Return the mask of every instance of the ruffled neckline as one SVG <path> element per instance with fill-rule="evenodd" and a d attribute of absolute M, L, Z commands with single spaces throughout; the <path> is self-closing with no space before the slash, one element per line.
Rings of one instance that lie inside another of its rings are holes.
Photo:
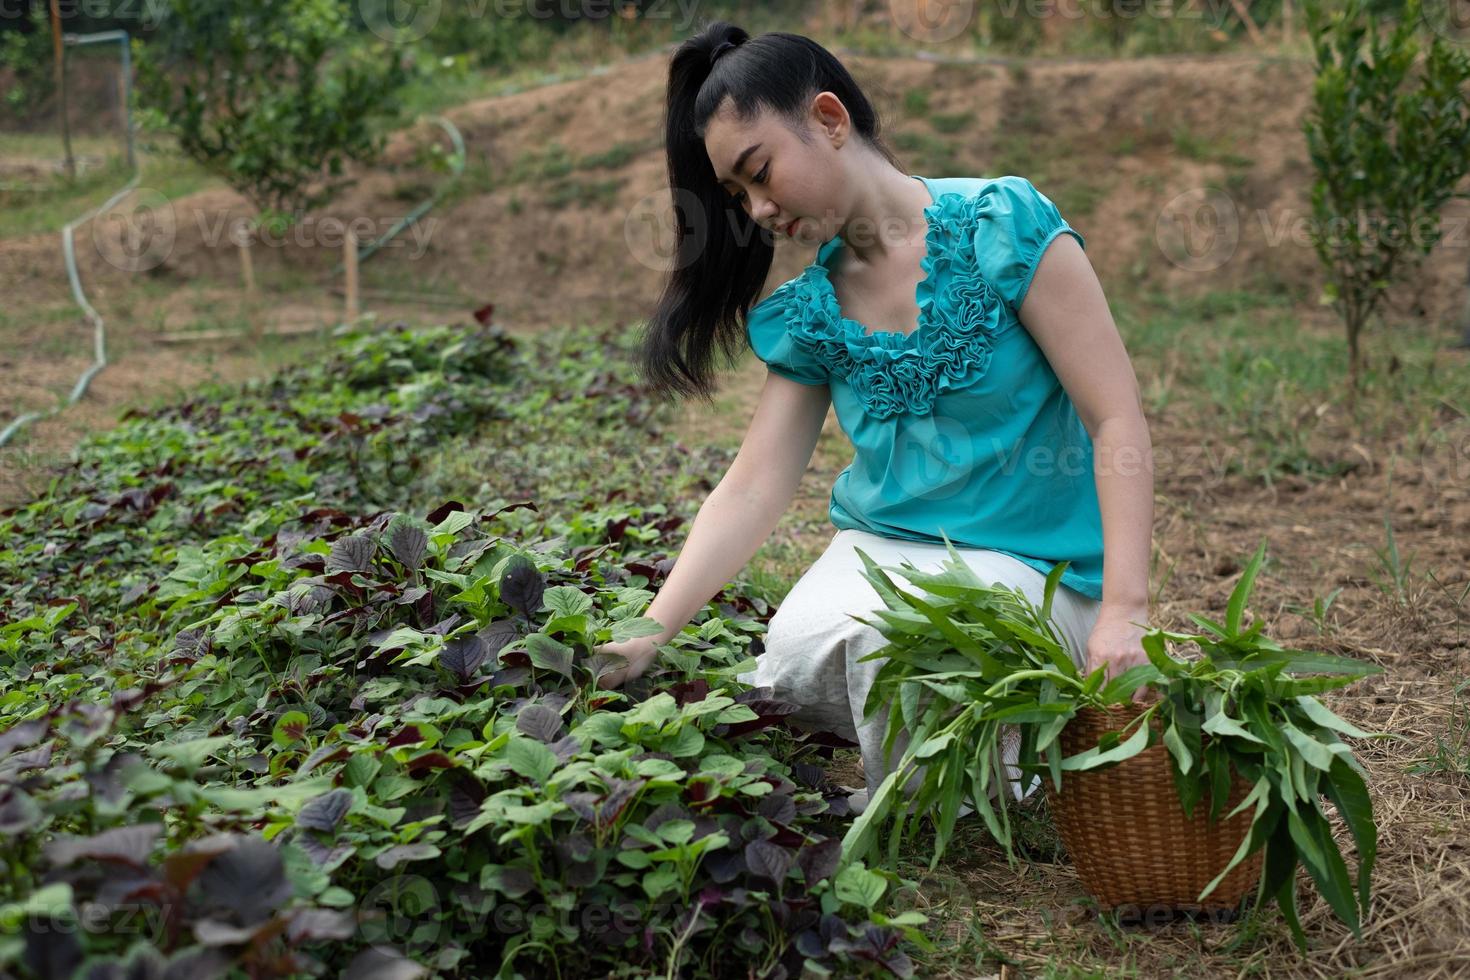
<path fill-rule="evenodd" d="M 927 321 L 926 311 L 933 299 L 934 257 L 940 243 L 941 215 L 945 206 L 927 179 L 917 175 L 909 175 L 914 179 L 921 180 L 932 201 L 922 211 L 925 221 L 925 252 L 920 261 L 922 275 L 915 288 L 915 299 L 919 312 L 915 330 L 908 332 L 897 330 L 884 330 L 868 331 L 866 325 L 843 315 L 830 279 L 832 269 L 831 259 L 845 244 L 840 236 L 835 236 L 819 247 L 815 260 L 807 270 L 814 278 L 814 282 L 830 296 L 833 313 L 845 324 L 851 325 L 862 335 L 871 338 L 886 338 L 877 342 L 893 346 L 905 342 L 917 342 L 925 329 Z"/>
<path fill-rule="evenodd" d="M 794 280 L 785 312 L 787 329 L 792 341 L 822 362 L 832 377 L 845 380 L 871 416 L 882 419 L 903 413 L 928 414 L 940 392 L 971 386 L 988 369 L 993 343 L 1002 326 L 1002 305 L 999 296 L 978 269 L 973 242 L 981 194 L 936 193 L 929 179 L 912 175 L 924 182 L 932 201 L 923 211 L 927 224 L 921 279 L 914 290 L 918 311 L 916 330 L 908 333 L 894 330 L 867 331 L 861 322 L 844 317 L 830 281 L 828 259 L 843 243 L 838 236 L 821 245 L 816 260 Z"/>

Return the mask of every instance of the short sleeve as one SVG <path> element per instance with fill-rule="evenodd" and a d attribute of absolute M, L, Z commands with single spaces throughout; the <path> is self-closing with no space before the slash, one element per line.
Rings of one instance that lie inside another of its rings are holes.
<path fill-rule="evenodd" d="M 1019 310 L 1043 254 L 1058 234 L 1070 234 L 1085 248 L 1084 237 L 1067 223 L 1054 203 L 1024 177 L 1008 175 L 995 178 L 977 193 L 974 246 L 980 272 L 993 286 L 1014 313 Z"/>
<path fill-rule="evenodd" d="M 808 349 L 794 343 L 788 331 L 788 315 L 791 298 L 791 281 L 787 281 L 763 301 L 751 308 L 747 322 L 747 331 L 751 347 L 759 359 L 774 373 L 802 384 L 813 385 L 827 384 L 829 379 L 825 365 Z"/>

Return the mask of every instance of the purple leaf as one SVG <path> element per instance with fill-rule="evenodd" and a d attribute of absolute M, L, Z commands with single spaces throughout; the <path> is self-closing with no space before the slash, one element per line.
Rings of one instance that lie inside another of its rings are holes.
<path fill-rule="evenodd" d="M 560 714 L 544 704 L 530 704 L 520 710 L 516 716 L 516 726 L 519 731 L 545 743 L 550 743 L 556 739 L 562 728 L 562 719 Z"/>
<path fill-rule="evenodd" d="M 739 851 L 723 848 L 704 855 L 703 868 L 710 873 L 710 879 L 719 884 L 733 882 L 745 869 L 745 857 Z"/>
<path fill-rule="evenodd" d="M 455 500 L 450 500 L 429 513 L 425 519 L 428 524 L 436 526 L 444 521 L 453 512 L 467 510 L 463 504 Z"/>
<path fill-rule="evenodd" d="M 747 865 L 752 873 L 769 879 L 779 888 L 786 877 L 793 860 L 793 855 L 788 850 L 763 839 L 751 840 L 746 846 L 744 854 Z"/>
<path fill-rule="evenodd" d="M 365 572 L 372 570 L 372 560 L 376 551 L 376 546 L 372 539 L 364 535 L 353 535 L 340 538 L 334 541 L 326 561 L 326 567 L 328 571 Z"/>
<path fill-rule="evenodd" d="M 348 789 L 336 788 L 314 798 L 306 803 L 297 814 L 296 821 L 297 826 L 324 832 L 332 832 L 351 808 L 354 796 Z"/>
<path fill-rule="evenodd" d="M 405 862 L 430 859 L 439 856 L 441 852 L 439 848 L 431 844 L 423 843 L 395 845 L 378 854 L 375 859 L 375 863 L 381 868 L 390 870 Z"/>
<path fill-rule="evenodd" d="M 310 835 L 302 835 L 295 842 L 321 870 L 329 872 L 338 867 L 356 852 L 356 848 L 349 844 L 338 844 L 332 847 Z"/>
<path fill-rule="evenodd" d="M 795 820 L 797 814 L 794 800 L 791 796 L 779 793 L 771 793 L 760 798 L 757 808 L 758 814 L 773 822 L 785 824 L 789 824 Z"/>
<path fill-rule="evenodd" d="M 402 524 L 395 528 L 390 537 L 390 549 L 394 557 L 408 570 L 417 570 L 422 564 L 427 552 L 428 540 L 426 533 L 415 525 Z"/>
<path fill-rule="evenodd" d="M 17 724 L 0 735 L 0 757 L 20 748 L 25 748 L 38 742 L 46 733 L 49 727 L 48 721 L 42 719 L 35 719 Z"/>
<path fill-rule="evenodd" d="M 26 934 L 24 962 L 29 971 L 43 980 L 60 980 L 73 976 L 85 955 L 74 928 L 62 928 L 59 923 L 46 918 L 32 915 L 21 918 Z"/>
<path fill-rule="evenodd" d="M 796 864 L 800 868 L 809 887 L 832 876 L 837 871 L 841 855 L 841 840 L 837 838 L 827 838 L 819 842 L 802 847 L 797 853 Z"/>
<path fill-rule="evenodd" d="M 293 944 L 304 941 L 329 939 L 342 940 L 350 939 L 355 932 L 356 924 L 353 917 L 347 913 L 321 908 L 300 908 L 293 910 L 287 930 L 287 935 Z"/>
<path fill-rule="evenodd" d="M 450 826 L 457 829 L 462 828 L 472 821 L 480 812 L 481 805 L 486 795 L 484 788 L 475 777 L 461 770 L 456 770 L 451 780 L 448 796 L 447 806 Z"/>
<path fill-rule="evenodd" d="M 81 858 L 122 863 L 141 868 L 146 866 L 154 844 L 163 831 L 162 824 L 149 823 L 111 829 L 91 837 L 65 837 L 49 842 L 45 848 L 46 855 L 55 865 L 63 867 L 71 865 Z"/>
<path fill-rule="evenodd" d="M 272 927 L 272 923 L 268 921 L 256 923 L 246 926 L 239 926 L 213 919 L 203 919 L 194 924 L 193 929 L 196 939 L 206 947 L 216 947 L 243 944 L 251 942 L 257 934 Z"/>
<path fill-rule="evenodd" d="M 499 587 L 500 600 L 521 613 L 530 621 L 541 607 L 545 584 L 545 579 L 534 563 L 522 555 L 516 555 L 509 560 L 501 576 Z"/>
<path fill-rule="evenodd" d="M 468 682 L 488 657 L 490 652 L 488 645 L 477 635 L 473 634 L 448 641 L 440 651 L 439 663 L 459 678 L 461 683 Z"/>
<path fill-rule="evenodd" d="M 341 980 L 420 980 L 428 975 L 428 970 L 390 947 L 374 946 L 363 950 L 355 956 L 341 975 Z"/>
<path fill-rule="evenodd" d="M 196 883 L 207 908 L 225 910 L 233 914 L 241 924 L 253 924 L 268 918 L 292 896 L 292 888 L 285 876 L 283 863 L 279 851 L 269 843 L 258 837 L 246 837 L 232 849 L 215 857 L 198 876 Z"/>

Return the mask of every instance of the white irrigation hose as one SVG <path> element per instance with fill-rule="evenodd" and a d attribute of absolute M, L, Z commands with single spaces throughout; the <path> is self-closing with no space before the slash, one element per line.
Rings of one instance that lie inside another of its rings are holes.
<path fill-rule="evenodd" d="M 25 413 L 15 419 L 0 432 L 0 446 L 4 446 L 22 428 L 30 423 L 56 414 L 78 401 L 85 392 L 93 377 L 107 365 L 104 321 L 88 301 L 82 289 L 75 257 L 74 229 L 95 216 L 110 209 L 139 185 L 142 170 L 137 164 L 131 115 L 131 67 L 129 34 L 125 31 L 117 30 L 84 35 L 64 35 L 67 47 L 115 41 L 121 41 L 121 59 L 124 88 L 123 100 L 129 165 L 133 171 L 132 179 L 110 199 L 63 227 L 63 253 L 73 296 L 94 328 L 94 362 L 79 378 L 67 400 L 51 410 Z"/>
<path fill-rule="evenodd" d="M 427 199 L 423 201 L 379 238 L 364 245 L 358 256 L 359 261 L 365 261 L 391 240 L 416 221 L 439 201 L 444 194 L 460 180 L 466 167 L 467 151 L 461 132 L 451 121 L 443 116 L 429 116 L 426 120 L 439 125 L 449 137 L 454 147 L 454 152 L 450 159 L 452 171 L 450 179 L 443 184 Z M 343 264 L 339 262 L 332 272 L 333 277 L 343 271 Z"/>
<path fill-rule="evenodd" d="M 62 233 L 64 258 L 73 297 L 93 326 L 94 362 L 79 377 L 66 401 L 49 410 L 24 413 L 0 431 L 0 446 L 4 446 L 21 428 L 32 422 L 55 415 L 79 400 L 86 391 L 91 381 L 108 363 L 106 356 L 106 338 L 104 321 L 88 301 L 82 288 L 75 256 L 74 237 L 75 229 L 97 215 L 112 208 L 137 187 L 141 178 L 141 172 L 136 172 L 131 180 L 107 201 L 65 226 Z"/>

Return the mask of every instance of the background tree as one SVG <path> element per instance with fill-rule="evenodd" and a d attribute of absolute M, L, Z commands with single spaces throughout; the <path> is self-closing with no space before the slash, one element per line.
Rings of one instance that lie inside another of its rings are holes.
<path fill-rule="evenodd" d="M 1407 0 L 1391 30 L 1382 33 L 1364 0 L 1346 0 L 1326 6 L 1323 0 L 1309 0 L 1304 8 L 1317 68 L 1313 105 L 1303 126 L 1316 175 L 1311 192 L 1313 219 L 1309 236 L 1328 273 L 1323 297 L 1341 315 L 1347 332 L 1351 394 L 1355 397 L 1360 385 L 1360 332 L 1375 310 L 1402 260 L 1420 261 L 1440 239 L 1439 210 L 1458 184 L 1470 168 L 1470 113 L 1464 88 L 1470 76 L 1470 58 L 1433 32 L 1423 56 L 1416 35 L 1424 24 L 1419 0 Z"/>
<path fill-rule="evenodd" d="M 248 5 L 229 0 L 169 0 L 151 41 L 136 46 L 139 103 L 179 140 L 182 151 L 245 195 L 267 216 L 285 224 L 331 199 L 346 182 L 341 178 L 346 162 L 370 163 L 381 153 L 384 137 L 378 124 L 397 115 L 396 94 L 410 75 L 397 50 L 353 28 L 340 0 L 253 0 Z"/>

